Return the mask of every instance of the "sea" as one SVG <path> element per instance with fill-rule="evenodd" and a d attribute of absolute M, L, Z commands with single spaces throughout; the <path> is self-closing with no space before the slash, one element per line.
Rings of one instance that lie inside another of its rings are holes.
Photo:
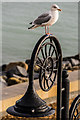
<path fill-rule="evenodd" d="M 59 12 L 59 18 L 57 22 L 53 25 L 50 28 L 50 33 L 51 33 L 55 36 L 56 36 L 60 43 L 62 49 L 62 53 L 63 57 L 76 55 L 78 52 L 78 3 L 76 2 L 55 2 L 57 3 L 51 2 L 3 2 L 2 5 L 2 64 L 7 64 L 11 62 L 22 61 L 24 61 L 31 58 L 31 55 L 35 45 L 40 38 L 45 34 L 45 30 L 44 27 L 40 27 L 33 30 L 28 30 L 28 27 L 30 27 L 29 23 L 31 22 L 40 15 L 45 12 L 49 11 L 51 8 L 52 4 L 57 4 L 62 10 L 63 11 Z"/>

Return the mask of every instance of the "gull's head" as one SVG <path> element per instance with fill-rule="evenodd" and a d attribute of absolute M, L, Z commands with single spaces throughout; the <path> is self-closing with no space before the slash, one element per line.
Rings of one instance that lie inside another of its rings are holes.
<path fill-rule="evenodd" d="M 51 8 L 51 11 L 57 11 L 55 10 L 61 11 L 61 10 L 58 5 L 54 4 L 53 4 Z"/>

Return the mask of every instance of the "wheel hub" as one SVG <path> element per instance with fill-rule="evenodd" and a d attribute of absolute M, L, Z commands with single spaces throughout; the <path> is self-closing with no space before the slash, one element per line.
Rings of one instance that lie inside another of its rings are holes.
<path fill-rule="evenodd" d="M 47 79 L 52 75 L 53 65 L 53 61 L 52 57 L 47 57 L 49 58 L 45 59 L 44 64 L 43 62 L 44 74 L 46 79 Z"/>

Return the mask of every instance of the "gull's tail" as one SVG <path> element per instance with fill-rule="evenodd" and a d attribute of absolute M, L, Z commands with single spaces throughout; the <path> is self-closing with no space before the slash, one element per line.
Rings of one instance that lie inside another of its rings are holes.
<path fill-rule="evenodd" d="M 27 29 L 34 29 L 35 27 L 35 25 L 32 25 L 32 26 Z"/>
<path fill-rule="evenodd" d="M 36 25 L 32 22 L 28 23 L 30 24 L 34 24 L 27 29 L 33 29 L 39 27 L 39 25 Z"/>

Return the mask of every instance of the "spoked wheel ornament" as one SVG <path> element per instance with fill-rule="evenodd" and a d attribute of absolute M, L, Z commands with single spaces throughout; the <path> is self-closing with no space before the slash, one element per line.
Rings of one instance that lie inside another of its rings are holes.
<path fill-rule="evenodd" d="M 78 95 L 74 100 L 72 103 L 70 110 L 69 114 L 70 112 L 70 120 L 80 120 L 80 95 Z"/>
<path fill-rule="evenodd" d="M 49 36 L 45 35 L 38 41 L 38 42 L 35 47 L 32 54 L 30 71 L 29 74 L 32 81 L 32 77 L 35 75 L 35 71 L 34 69 L 37 65 L 39 72 L 38 70 L 39 74 L 39 82 L 40 86 L 43 91 L 49 91 L 50 89 L 54 84 L 54 82 L 57 76 L 58 68 L 59 58 L 61 55 L 62 54 L 58 52 L 61 51 L 58 40 L 52 35 Z"/>
<path fill-rule="evenodd" d="M 36 57 L 35 65 L 39 66 L 40 67 L 39 76 L 39 80 L 40 86 L 43 91 L 48 91 L 53 85 L 56 78 L 58 66 L 58 55 L 57 50 L 52 41 L 53 40 L 49 38 L 47 39 L 50 39 L 50 42 L 43 43 L 38 50 Z"/>

